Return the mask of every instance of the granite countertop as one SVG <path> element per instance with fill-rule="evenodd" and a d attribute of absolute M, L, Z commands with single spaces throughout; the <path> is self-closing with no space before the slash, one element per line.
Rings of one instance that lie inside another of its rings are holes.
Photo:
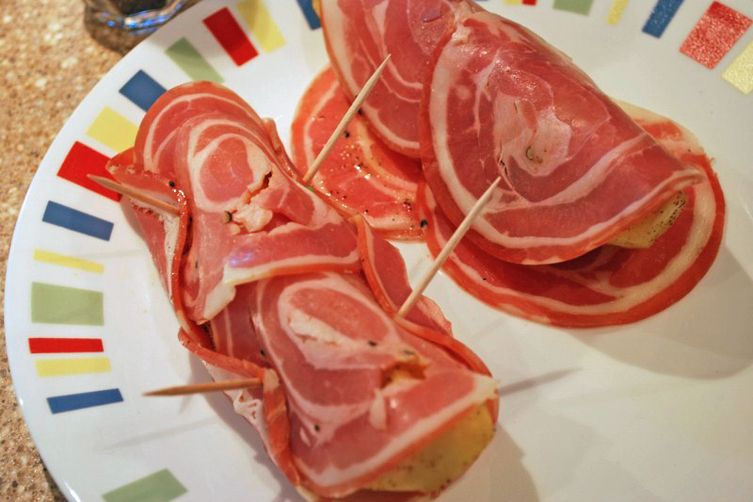
<path fill-rule="evenodd" d="M 69 116 L 98 80 L 122 57 L 121 53 L 104 47 L 92 39 L 84 24 L 82 0 L 9 0 L 3 2 L 0 11 L 0 156 L 3 174 L 0 178 L 0 211 L 1 279 L 4 286 L 8 251 L 14 226 L 26 192 L 37 168 L 50 144 Z M 5 346 L 4 325 L 0 333 L 0 448 L 0 500 L 32 500 L 36 501 L 65 500 L 45 468 L 33 443 L 21 414 L 11 382 Z"/>

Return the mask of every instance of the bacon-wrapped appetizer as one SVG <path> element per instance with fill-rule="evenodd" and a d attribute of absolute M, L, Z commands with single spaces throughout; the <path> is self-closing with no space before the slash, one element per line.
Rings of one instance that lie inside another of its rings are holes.
<path fill-rule="evenodd" d="M 215 379 L 253 378 L 259 385 L 228 392 L 237 411 L 257 428 L 273 461 L 300 492 L 312 498 L 339 498 L 369 492 L 434 494 L 463 473 L 491 440 L 497 416 L 497 386 L 480 359 L 451 335 L 449 323 L 433 302 L 423 297 L 406 319 L 396 318 L 393 306 L 401 303 L 410 291 L 402 259 L 395 249 L 362 220 L 351 222 L 291 177 L 293 170 L 271 123 L 260 119 L 248 105 L 230 91 L 211 83 L 191 83 L 168 91 L 149 110 L 140 128 L 135 148 L 114 158 L 109 169 L 118 182 L 174 204 L 180 210 L 177 216 L 131 200 L 131 205 L 181 324 L 180 341 L 202 359 Z"/>
<path fill-rule="evenodd" d="M 628 112 L 602 92 L 568 57 L 527 29 L 465 0 L 322 0 L 321 7 L 325 41 L 331 62 L 343 88 L 350 96 L 389 51 L 393 53 L 382 84 L 362 107 L 373 131 L 399 152 L 421 157 L 425 183 L 419 200 L 427 242 L 435 254 L 493 180 L 503 178 L 489 203 L 475 221 L 467 238 L 446 267 L 459 285 L 494 307 L 541 322 L 569 326 L 599 326 L 636 321 L 666 308 L 690 291 L 710 267 L 721 243 L 725 201 L 708 159 L 691 133 L 647 112 Z"/>

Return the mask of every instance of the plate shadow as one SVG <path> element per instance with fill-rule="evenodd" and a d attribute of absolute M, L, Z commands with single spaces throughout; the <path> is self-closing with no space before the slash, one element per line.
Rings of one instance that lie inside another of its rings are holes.
<path fill-rule="evenodd" d="M 583 343 L 617 360 L 658 373 L 700 379 L 715 379 L 728 377 L 748 368 L 753 360 L 753 280 L 727 248 L 723 248 L 711 270 L 696 288 L 670 308 L 636 324 L 590 330 L 568 330 L 569 334 Z"/>

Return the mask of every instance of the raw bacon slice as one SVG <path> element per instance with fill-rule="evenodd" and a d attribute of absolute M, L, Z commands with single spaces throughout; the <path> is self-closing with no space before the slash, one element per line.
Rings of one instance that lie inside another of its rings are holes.
<path fill-rule="evenodd" d="M 494 381 L 490 377 L 473 372 L 440 349 L 402 330 L 377 305 L 366 285 L 358 276 L 325 273 L 267 279 L 258 283 L 254 322 L 266 355 L 279 374 L 287 393 L 290 419 L 290 449 L 305 486 L 319 495 L 334 497 L 344 496 L 362 487 L 423 446 L 471 410 L 497 400 Z"/>
<path fill-rule="evenodd" d="M 259 379 L 259 386 L 225 392 L 233 403 L 235 411 L 242 416 L 257 429 L 268 453 L 272 459 L 294 486 L 300 484 L 300 476 L 291 456 L 290 443 L 290 423 L 287 417 L 287 405 L 284 390 L 274 369 L 256 365 L 248 360 L 229 356 L 214 349 L 210 343 L 197 341 L 194 335 L 181 330 L 178 338 L 184 346 L 203 361 L 213 379 L 220 381 L 252 377 Z M 234 329 L 214 336 L 250 336 L 250 333 Z M 225 346 L 233 345 L 233 341 L 224 341 Z M 193 330 L 201 330 L 195 324 Z"/>
<path fill-rule="evenodd" d="M 405 155 L 416 158 L 420 157 L 419 137 L 417 121 L 423 83 L 429 60 L 438 42 L 452 26 L 455 12 L 461 5 L 470 10 L 474 4 L 460 0 L 322 0 L 321 7 L 323 30 L 328 54 L 345 92 L 351 100 L 389 53 L 392 57 L 382 76 L 362 108 L 374 131 L 393 149 Z"/>
<path fill-rule="evenodd" d="M 193 217 L 191 245 L 185 261 L 183 274 L 184 298 L 192 319 L 201 322 L 211 319 L 233 299 L 235 288 L 223 281 L 224 257 L 232 246 L 236 234 L 240 233 L 242 227 L 232 222 L 232 215 L 245 207 L 251 194 L 259 191 L 272 171 L 276 160 L 266 148 L 266 134 L 263 129 L 255 131 L 234 119 L 215 113 L 205 114 L 194 117 L 184 123 L 173 135 L 174 176 L 177 184 L 189 198 Z M 256 231 L 262 225 L 258 225 L 245 231 Z"/>
<path fill-rule="evenodd" d="M 423 448 L 480 415 L 482 421 L 469 422 L 483 428 L 471 450 L 460 452 L 468 463 L 486 445 L 493 431 L 498 399 L 495 383 L 473 353 L 447 335 L 408 321 L 397 322 L 378 305 L 360 272 L 355 230 L 335 210 L 289 177 L 291 167 L 272 125 L 255 117 L 204 110 L 187 119 L 167 138 L 151 138 L 169 146 L 157 148 L 158 167 L 150 172 L 139 162 L 136 150 L 117 156 L 110 169 L 118 180 L 175 203 L 179 210 L 173 247 L 168 226 L 152 209 L 139 207 L 148 241 L 180 322 L 179 342 L 203 361 L 215 379 L 254 377 L 259 384 L 229 393 L 236 410 L 258 429 L 269 455 L 295 487 L 324 496 L 346 496 L 368 488 L 370 483 L 391 483 L 390 472 Z M 206 300 L 226 284 L 234 290 L 223 301 Z M 210 85 L 202 87 L 202 100 L 213 91 Z M 432 320 L 445 321 L 438 312 L 431 312 Z M 375 484 L 375 490 L 390 489 L 392 485 Z M 394 258 L 394 248 L 387 248 L 388 262 Z M 180 99 L 191 99 L 178 88 Z"/>
<path fill-rule="evenodd" d="M 419 162 L 391 151 L 369 130 L 364 119 L 355 115 L 343 136 L 336 142 L 311 184 L 338 209 L 346 215 L 362 214 L 371 225 L 390 239 L 417 239 L 422 235 L 414 206 L 417 183 L 423 178 Z M 300 101 L 292 127 L 292 146 L 295 165 L 301 175 L 311 166 L 349 106 L 332 69 L 328 68 L 315 79 Z"/>
<path fill-rule="evenodd" d="M 261 120 L 252 108 L 236 94 L 228 89 L 210 82 L 191 82 L 172 88 L 157 99 L 147 112 L 142 120 L 136 137 L 134 151 L 135 161 L 149 172 L 158 172 L 169 179 L 173 179 L 175 171 L 174 154 L 176 132 L 187 120 L 197 115 L 208 112 L 220 113 L 246 122 L 257 123 Z"/>
<path fill-rule="evenodd" d="M 180 257 L 178 252 L 183 248 L 188 232 L 189 208 L 184 195 L 174 187 L 174 183 L 156 173 L 145 172 L 140 164 L 136 164 L 133 149 L 129 149 L 111 158 L 108 164 L 107 169 L 116 181 L 152 198 L 162 200 L 180 208 L 180 214 L 176 215 L 144 204 L 134 199 L 129 199 L 129 206 L 152 257 L 161 281 L 171 300 L 178 289 L 174 288 L 174 283 L 179 274 Z M 180 316 L 185 318 L 185 314 L 181 309 Z"/>
<path fill-rule="evenodd" d="M 548 324 L 572 327 L 590 327 L 623 324 L 640 320 L 663 310 L 682 298 L 698 283 L 708 270 L 717 254 L 723 231 L 725 207 L 720 186 L 707 158 L 692 133 L 668 120 L 650 112 L 632 107 L 630 113 L 640 125 L 685 164 L 696 166 L 704 172 L 704 181 L 685 189 L 687 202 L 674 224 L 648 249 L 628 249 L 611 246 L 603 246 L 575 260 L 555 265 L 525 266 L 505 262 L 490 256 L 468 241 L 462 241 L 444 267 L 457 284 L 490 305 L 515 315 Z M 452 225 L 437 208 L 429 190 L 420 190 L 421 207 L 429 223 L 426 238 L 432 253 L 437 254 L 452 233 Z"/>
<path fill-rule="evenodd" d="M 530 265 L 561 262 L 578 257 L 603 244 L 662 205 L 682 189 L 705 178 L 702 170 L 694 163 L 683 165 L 663 149 L 564 55 L 521 26 L 488 12 L 476 12 L 460 21 L 454 33 L 435 54 L 436 60 L 426 85 L 421 121 L 425 176 L 443 212 L 456 226 L 497 175 L 503 179 L 484 213 L 477 219 L 469 236 L 480 248 L 506 261 Z"/>
<path fill-rule="evenodd" d="M 184 193 L 174 188 L 175 183 L 153 172 L 145 172 L 142 166 L 136 162 L 133 150 L 128 150 L 112 158 L 107 168 L 118 182 L 174 204 L 179 208 L 179 216 L 168 214 L 130 199 L 130 204 L 141 232 L 149 248 L 163 284 L 168 292 L 181 327 L 178 338 L 186 348 L 201 358 L 215 379 L 255 377 L 261 382 L 260 386 L 229 392 L 236 410 L 258 430 L 270 456 L 294 485 L 299 484 L 299 476 L 290 456 L 289 425 L 287 418 L 285 395 L 274 370 L 263 366 L 258 349 L 259 345 L 251 323 L 249 307 L 253 286 L 240 286 L 237 297 L 211 324 L 211 337 L 190 318 L 184 306 L 181 274 L 184 248 L 187 239 L 189 223 L 189 208 Z"/>
<path fill-rule="evenodd" d="M 356 224 L 358 239 L 358 244 L 364 275 L 377 301 L 385 312 L 394 316 L 412 291 L 403 259 L 399 251 L 385 239 L 373 231 L 364 218 L 355 215 L 352 220 Z M 409 321 L 443 333 L 452 336 L 451 323 L 445 318 L 437 304 L 426 296 L 422 296 L 406 316 Z"/>
<path fill-rule="evenodd" d="M 172 180 L 189 198 L 193 220 L 190 246 L 184 265 L 182 289 L 188 316 L 199 324 L 211 319 L 232 300 L 236 285 L 274 275 L 328 269 L 353 271 L 359 269 L 355 235 L 349 224 L 324 202 L 289 178 L 289 161 L 275 144 L 279 141 L 271 125 L 263 121 L 235 94 L 217 85 L 205 83 L 200 86 L 189 84 L 171 90 L 163 96 L 163 105 L 152 120 L 141 126 L 157 132 L 146 135 L 150 144 L 164 145 L 154 149 L 152 158 L 157 163 L 153 171 Z M 205 112 L 212 95 L 220 110 L 226 105 L 230 110 Z M 164 121 L 173 122 L 179 118 L 182 122 L 174 131 L 158 125 Z M 196 111 L 190 118 L 185 118 L 190 110 Z"/>
<path fill-rule="evenodd" d="M 407 331 L 444 349 L 472 370 L 482 374 L 492 375 L 483 361 L 465 345 L 453 338 L 450 321 L 445 318 L 437 304 L 429 298 L 422 295 L 404 319 L 396 316 L 400 307 L 412 291 L 403 259 L 398 250 L 391 244 L 372 230 L 362 217 L 353 217 L 358 231 L 358 243 L 364 274 L 375 298 L 384 311 L 393 317 L 398 324 Z"/>
<path fill-rule="evenodd" d="M 139 227 L 140 232 L 148 247 L 164 287 L 169 293 L 170 289 L 169 278 L 171 274 L 171 260 L 174 255 L 179 217 L 173 214 L 168 214 L 157 208 L 149 207 L 133 199 L 129 199 L 130 205 Z M 133 149 L 129 149 L 112 158 L 108 164 L 108 170 L 118 183 L 133 188 L 151 197 L 173 203 L 176 196 L 175 190 L 169 186 L 169 180 L 153 173 L 145 173 L 134 161 Z"/>

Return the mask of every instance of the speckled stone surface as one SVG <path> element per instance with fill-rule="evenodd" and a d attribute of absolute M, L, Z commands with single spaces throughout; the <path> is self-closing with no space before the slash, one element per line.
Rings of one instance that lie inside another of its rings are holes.
<path fill-rule="evenodd" d="M 2 0 L 0 4 L 0 166 L 0 257 L 4 300 L 5 269 L 12 231 L 25 194 L 39 163 L 56 134 L 77 105 L 94 85 L 121 57 L 120 53 L 106 48 L 93 40 L 84 25 L 83 4 L 80 0 Z M 38 501 L 65 500 L 45 468 L 30 437 L 20 412 L 11 382 L 5 346 L 4 325 L 0 334 L 0 501 Z"/>

